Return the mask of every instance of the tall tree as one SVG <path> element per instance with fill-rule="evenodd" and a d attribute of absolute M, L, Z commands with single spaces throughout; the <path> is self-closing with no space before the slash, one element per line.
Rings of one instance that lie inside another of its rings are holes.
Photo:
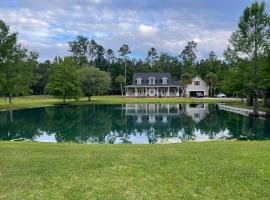
<path fill-rule="evenodd" d="M 106 52 L 106 57 L 108 64 L 107 72 L 110 72 L 110 66 L 112 62 L 113 62 L 115 58 L 114 51 L 112 49 L 108 49 Z"/>
<path fill-rule="evenodd" d="M 193 41 L 189 41 L 191 42 L 188 42 L 186 46 L 185 46 L 183 51 L 181 52 L 180 56 L 182 59 L 184 63 L 189 64 L 189 65 L 194 64 L 195 60 L 197 57 L 195 51 L 196 53 L 197 47 L 197 43 Z"/>
<path fill-rule="evenodd" d="M 72 52 L 73 56 L 76 61 L 80 66 L 88 62 L 87 57 L 88 47 L 89 43 L 89 39 L 86 37 L 79 35 L 78 35 L 75 41 L 68 42 L 69 46 L 69 51 Z"/>
<path fill-rule="evenodd" d="M 247 82 L 246 86 L 252 88 L 253 102 L 253 115 L 258 115 L 258 100 L 259 92 L 260 72 L 261 71 L 259 62 L 259 58 L 265 55 L 270 46 L 270 19 L 265 9 L 265 3 L 255 2 L 244 10 L 243 14 L 240 18 L 238 25 L 238 29 L 231 35 L 230 42 L 231 46 L 227 50 L 233 51 L 237 57 L 246 59 L 251 62 L 251 67 L 245 71 L 251 75 Z"/>
<path fill-rule="evenodd" d="M 98 45 L 95 41 L 95 40 L 92 39 L 88 44 L 88 53 L 90 57 L 90 64 L 94 66 L 95 66 L 95 60 L 97 55 Z"/>
<path fill-rule="evenodd" d="M 212 72 L 209 73 L 205 76 L 205 80 L 210 88 L 210 96 L 213 96 L 213 88 L 216 86 L 217 82 L 217 78 L 216 74 L 215 74 Z"/>
<path fill-rule="evenodd" d="M 125 85 L 127 85 L 127 64 L 128 56 L 131 52 L 131 51 L 128 45 L 127 44 L 123 44 L 120 48 L 118 52 L 120 53 L 120 56 L 124 62 L 125 70 L 124 72 L 125 76 Z"/>
<path fill-rule="evenodd" d="M 183 90 L 184 88 L 183 92 L 183 96 L 186 97 L 186 91 L 187 85 L 192 83 L 192 75 L 188 73 L 183 73 L 180 80 L 180 84 L 184 85 L 183 86 Z"/>
<path fill-rule="evenodd" d="M 17 33 L 10 33 L 9 27 L 0 19 L 0 77 L 2 77 L 2 93 L 9 97 L 9 103 L 12 104 L 12 100 L 13 96 L 30 94 L 30 86 L 32 82 L 33 69 L 36 67 L 37 63 L 38 54 L 34 52 L 29 52 L 24 48 L 17 44 Z"/>
<path fill-rule="evenodd" d="M 123 95 L 123 84 L 125 83 L 125 79 L 124 76 L 120 75 L 116 77 L 115 81 L 120 87 L 122 97 Z"/>
<path fill-rule="evenodd" d="M 151 67 L 153 67 L 154 62 L 157 57 L 157 52 L 155 48 L 153 47 L 149 49 L 148 52 L 146 60 L 149 62 L 150 62 Z"/>
<path fill-rule="evenodd" d="M 71 98 L 77 99 L 81 93 L 79 75 L 76 70 L 76 62 L 73 58 L 69 57 L 65 57 L 64 60 L 58 63 L 54 63 L 51 74 L 49 80 L 49 81 L 46 87 L 46 92 L 62 99 L 64 104 L 66 101 L 66 99 Z"/>

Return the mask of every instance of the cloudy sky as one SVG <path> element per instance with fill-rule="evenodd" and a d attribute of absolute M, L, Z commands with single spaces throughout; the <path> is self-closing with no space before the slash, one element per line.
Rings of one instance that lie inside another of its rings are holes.
<path fill-rule="evenodd" d="M 238 20 L 244 8 L 253 2 L 252 0 L 0 0 L 0 19 L 4 20 L 12 29 L 10 30 L 19 32 L 19 42 L 29 49 L 36 51 L 40 54 L 40 60 L 51 59 L 56 56 L 69 55 L 67 42 L 73 40 L 78 34 L 83 35 L 95 40 L 106 48 L 112 48 L 116 53 L 121 45 L 125 43 L 129 45 L 132 51 L 132 56 L 138 58 L 144 58 L 148 49 L 154 47 L 160 52 L 166 52 L 175 55 L 180 53 L 187 42 L 193 40 L 198 43 L 198 57 L 202 58 L 208 55 L 211 50 L 215 51 L 218 56 L 222 58 L 222 52 L 228 43 L 228 39 L 231 33 L 236 30 Z M 268 13 L 269 12 L 270 0 L 266 0 Z"/>

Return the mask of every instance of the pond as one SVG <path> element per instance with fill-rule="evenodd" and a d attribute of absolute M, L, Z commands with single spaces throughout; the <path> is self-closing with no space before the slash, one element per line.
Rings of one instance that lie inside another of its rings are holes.
<path fill-rule="evenodd" d="M 11 112 L 0 112 L 0 140 L 4 140 L 25 139 L 42 142 L 64 142 L 87 143 L 104 143 L 115 144 L 126 143 L 141 144 L 164 143 L 177 143 L 190 140 L 197 141 L 220 140 L 236 139 L 241 140 L 265 140 L 270 138 L 270 120 L 256 119 L 218 109 L 217 105 L 211 104 L 126 104 L 122 105 L 96 105 L 74 106 L 60 106 L 39 108 L 19 110 Z"/>

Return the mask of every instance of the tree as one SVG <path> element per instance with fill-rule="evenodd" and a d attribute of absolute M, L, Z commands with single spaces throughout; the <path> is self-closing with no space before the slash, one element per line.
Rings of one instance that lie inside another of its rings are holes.
<path fill-rule="evenodd" d="M 157 57 L 157 52 L 155 48 L 153 47 L 148 50 L 148 54 L 146 60 L 150 62 L 151 67 L 153 67 L 153 63 L 154 61 Z"/>
<path fill-rule="evenodd" d="M 32 80 L 33 70 L 35 66 L 36 68 L 37 62 L 38 54 L 34 52 L 29 52 L 24 48 L 17 44 L 17 33 L 10 33 L 9 27 L 0 19 L 0 76 L 2 80 L 2 92 L 4 95 L 9 97 L 9 104 L 12 104 L 12 100 L 13 96 L 29 94 L 31 92 L 30 87 Z"/>
<path fill-rule="evenodd" d="M 184 89 L 183 93 L 185 93 L 182 95 L 186 97 L 186 89 L 187 85 L 192 83 L 192 75 L 188 73 L 183 73 L 185 74 L 182 74 L 180 82 L 180 84 L 182 84 Z"/>
<path fill-rule="evenodd" d="M 213 96 L 213 88 L 216 86 L 217 82 L 217 76 L 212 72 L 208 73 L 205 77 L 205 79 L 210 88 L 210 96 Z"/>
<path fill-rule="evenodd" d="M 120 75 L 116 77 L 115 82 L 120 85 L 121 93 L 123 97 L 123 84 L 125 83 L 125 79 L 124 76 Z"/>
<path fill-rule="evenodd" d="M 251 67 L 247 68 L 246 73 L 250 73 L 250 78 L 246 80 L 246 87 L 252 88 L 253 102 L 253 115 L 258 115 L 258 101 L 259 91 L 260 73 L 261 69 L 259 61 L 259 58 L 265 55 L 270 46 L 270 19 L 265 9 L 265 3 L 261 3 L 255 2 L 249 7 L 244 10 L 243 14 L 240 18 L 238 25 L 238 29 L 232 35 L 229 42 L 230 42 L 231 46 L 227 48 L 227 51 L 231 51 L 235 52 L 228 55 L 235 55 L 239 58 L 246 59 L 251 62 Z"/>
<path fill-rule="evenodd" d="M 195 51 L 196 53 L 197 47 L 197 43 L 193 41 L 187 43 L 187 46 L 185 46 L 183 51 L 181 52 L 180 57 L 183 60 L 184 64 L 188 66 L 192 66 L 194 64 L 195 60 L 197 57 Z"/>
<path fill-rule="evenodd" d="M 81 88 L 83 92 L 87 97 L 88 95 L 88 101 L 90 101 L 92 96 L 95 94 L 103 94 L 109 90 L 111 85 L 111 81 L 109 73 L 102 71 L 97 68 L 93 67 L 86 67 L 82 69 L 79 71 L 80 75 Z"/>
<path fill-rule="evenodd" d="M 127 44 L 123 44 L 120 48 L 118 52 L 120 53 L 120 58 L 121 56 L 125 64 L 125 85 L 127 85 L 127 68 L 126 70 L 127 66 L 126 67 L 127 63 L 128 56 L 131 52 L 129 46 Z"/>
<path fill-rule="evenodd" d="M 88 44 L 89 44 L 88 47 L 88 53 L 90 57 L 90 64 L 95 66 L 95 62 L 94 62 L 97 55 L 98 44 L 95 42 L 96 41 L 92 39 Z"/>
<path fill-rule="evenodd" d="M 110 72 L 110 68 L 111 62 L 113 62 L 115 58 L 114 51 L 112 49 L 108 49 L 106 52 L 106 56 L 108 64 L 108 67 L 107 72 Z"/>
<path fill-rule="evenodd" d="M 87 60 L 87 56 L 89 41 L 90 40 L 86 37 L 78 35 L 75 41 L 68 42 L 69 46 L 69 51 L 73 53 L 73 56 L 76 61 L 80 66 L 88 62 Z"/>
<path fill-rule="evenodd" d="M 51 94 L 60 98 L 64 101 L 62 102 L 65 103 L 67 98 L 72 98 L 77 99 L 81 93 L 80 84 L 79 74 L 76 71 L 76 62 L 73 58 L 69 57 L 65 57 L 64 60 L 58 63 L 54 63 L 52 69 L 51 75 L 50 76 L 49 81 L 46 87 L 46 93 Z"/>
<path fill-rule="evenodd" d="M 48 60 L 44 61 L 46 62 L 40 63 L 38 64 L 36 68 L 35 67 L 33 74 L 34 72 L 34 84 L 32 86 L 33 94 L 44 95 L 45 91 L 45 88 L 48 82 L 49 78 L 49 74 L 51 70 L 52 65 L 50 61 Z"/>

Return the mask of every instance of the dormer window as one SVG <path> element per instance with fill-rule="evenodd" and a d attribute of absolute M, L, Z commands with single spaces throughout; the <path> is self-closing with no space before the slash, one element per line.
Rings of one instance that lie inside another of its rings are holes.
<path fill-rule="evenodd" d="M 200 84 L 200 81 L 194 81 L 194 85 L 197 86 L 201 85 Z"/>
<path fill-rule="evenodd" d="M 147 80 L 149 80 L 149 84 L 155 84 L 155 78 L 153 77 L 151 77 Z"/>
<path fill-rule="evenodd" d="M 136 79 L 137 85 L 141 85 L 142 83 L 142 79 L 140 78 L 138 78 Z"/>
<path fill-rule="evenodd" d="M 168 78 L 167 77 L 163 77 L 162 80 L 162 84 L 167 84 L 168 82 Z"/>

